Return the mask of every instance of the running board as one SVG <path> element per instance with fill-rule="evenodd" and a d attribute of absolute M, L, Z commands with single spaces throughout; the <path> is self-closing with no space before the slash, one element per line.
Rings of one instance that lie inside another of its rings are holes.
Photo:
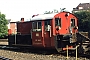
<path fill-rule="evenodd" d="M 90 38 L 89 38 L 85 35 L 80 32 L 78 33 L 77 34 L 77 42 L 82 43 L 89 43 L 90 42 Z"/>
<path fill-rule="evenodd" d="M 78 34 L 77 32 L 77 42 L 81 43 L 78 45 L 82 45 L 83 48 L 85 52 L 89 50 L 90 44 L 90 38 L 88 38 L 88 33 L 83 32 L 79 32 Z"/>

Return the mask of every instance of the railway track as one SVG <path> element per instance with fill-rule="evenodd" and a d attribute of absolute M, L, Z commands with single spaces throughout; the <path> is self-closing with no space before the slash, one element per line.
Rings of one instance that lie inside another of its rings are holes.
<path fill-rule="evenodd" d="M 8 42 L 8 39 L 0 39 L 0 42 Z"/>
<path fill-rule="evenodd" d="M 39 49 L 35 49 L 23 48 L 15 47 L 14 45 L 14 47 L 6 45 L 2 44 L 4 45 L 0 45 L 0 49 L 11 50 L 12 51 L 19 52 L 24 53 L 22 52 L 27 53 L 31 53 L 43 55 L 50 55 L 57 56 L 61 55 L 66 56 L 67 55 L 66 52 L 60 53 L 59 53 L 55 50 L 49 50 Z M 82 57 L 85 58 L 90 59 L 90 55 L 82 54 L 84 55 L 78 55 L 78 57 Z M 75 54 L 69 53 L 69 56 L 74 57 L 75 57 Z M 1 59 L 3 58 L 5 60 L 5 58 L 1 56 L 0 60 Z M 7 58 L 6 58 L 7 60 L 9 59 Z M 3 42 L 3 41 L 2 40 L 2 42 Z"/>
<path fill-rule="evenodd" d="M 62 56 L 67 56 L 66 51 L 64 51 L 61 53 L 59 53 L 55 50 L 46 50 L 40 49 L 42 50 L 38 49 L 35 49 L 35 50 L 27 48 L 28 49 L 24 48 L 20 49 L 17 47 L 10 47 L 6 45 L 0 45 L 0 49 L 10 50 L 11 51 L 24 53 L 31 53 L 43 55 L 48 55 L 57 56 L 64 55 Z M 81 53 L 79 56 L 78 54 L 78 59 L 80 57 L 90 59 L 90 55 L 83 54 L 83 56 Z M 75 57 L 75 54 L 73 54 L 69 52 L 69 57 Z"/>
<path fill-rule="evenodd" d="M 2 56 L 0 56 L 0 60 L 11 60 L 13 59 L 6 58 Z"/>

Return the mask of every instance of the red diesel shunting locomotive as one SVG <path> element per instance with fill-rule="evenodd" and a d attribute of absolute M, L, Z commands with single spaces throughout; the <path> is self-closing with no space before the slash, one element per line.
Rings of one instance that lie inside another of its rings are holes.
<path fill-rule="evenodd" d="M 9 40 L 9 45 L 16 45 L 25 46 L 29 46 L 43 48 L 53 48 L 58 50 L 58 52 L 64 50 L 64 48 L 67 46 L 65 45 L 69 45 L 69 47 L 73 48 L 72 45 L 73 47 L 76 43 L 78 41 L 74 38 L 76 38 L 75 36 L 77 35 L 75 35 L 77 32 L 77 27 L 78 29 L 77 24 L 77 20 L 78 20 L 72 13 L 66 12 L 59 12 L 61 13 L 47 14 L 39 15 L 32 18 L 30 21 L 26 22 L 17 22 L 17 34 L 15 35 L 10 34 L 9 37 L 8 42 Z"/>

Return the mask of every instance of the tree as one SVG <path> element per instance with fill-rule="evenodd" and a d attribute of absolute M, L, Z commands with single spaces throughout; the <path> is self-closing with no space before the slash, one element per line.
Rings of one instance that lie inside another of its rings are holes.
<path fill-rule="evenodd" d="M 84 31 L 88 31 L 89 33 L 90 29 L 90 11 L 82 11 L 74 13 L 77 17 L 78 19 L 79 30 Z"/>
<path fill-rule="evenodd" d="M 1 11 L 0 14 L 0 38 L 2 38 L 8 34 L 8 26 L 7 28 L 8 21 L 6 19 L 4 14 L 1 14 Z"/>

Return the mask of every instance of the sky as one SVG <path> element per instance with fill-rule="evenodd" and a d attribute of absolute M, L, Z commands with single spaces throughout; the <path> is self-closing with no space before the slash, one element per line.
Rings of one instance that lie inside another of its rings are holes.
<path fill-rule="evenodd" d="M 30 20 L 31 16 L 35 14 L 42 14 L 46 11 L 52 11 L 53 9 L 57 9 L 57 10 L 61 8 L 66 8 L 66 11 L 67 9 L 70 13 L 73 9 L 73 8 L 77 7 L 80 3 L 90 3 L 90 0 L 77 0 L 79 1 L 75 0 L 0 0 L 0 12 L 3 14 L 5 14 L 7 19 L 10 19 L 16 21 L 20 21 L 20 20 L 22 17 L 25 18 L 25 21 Z"/>

